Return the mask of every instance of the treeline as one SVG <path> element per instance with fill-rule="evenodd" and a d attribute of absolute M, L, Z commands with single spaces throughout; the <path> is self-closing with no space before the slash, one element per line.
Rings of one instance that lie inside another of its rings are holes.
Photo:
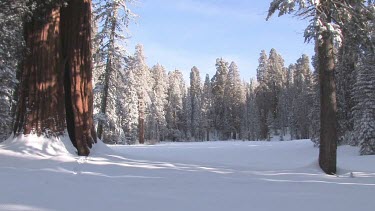
<path fill-rule="evenodd" d="M 306 30 L 306 40 L 316 40 L 316 57 L 312 59 L 312 66 L 321 73 L 311 71 L 309 57 L 302 55 L 296 63 L 286 67 L 282 58 L 274 49 L 268 53 L 261 51 L 256 80 L 244 81 L 239 76 L 238 68 L 234 62 L 230 64 L 221 58 L 216 61 L 216 73 L 212 76 L 201 76 L 198 68 L 192 67 L 189 83 L 185 84 L 182 73 L 176 69 L 168 73 L 161 65 L 147 67 L 142 46 L 137 46 L 134 55 L 129 56 L 123 47 L 127 26 L 134 15 L 127 6 L 128 1 L 124 0 L 94 1 L 93 18 L 87 26 L 92 25 L 91 48 L 85 58 L 90 58 L 93 50 L 93 64 L 95 125 L 98 137 L 109 143 L 124 143 L 129 144 L 159 141 L 191 141 L 241 139 L 246 140 L 294 139 L 311 138 L 316 144 L 325 143 L 323 150 L 337 148 L 332 143 L 350 144 L 361 146 L 361 154 L 375 154 L 375 96 L 374 13 L 375 9 L 373 1 L 341 3 L 326 1 L 305 4 L 301 1 L 275 1 L 271 3 L 268 17 L 277 10 L 282 14 L 295 12 L 299 15 L 311 19 L 311 23 Z M 22 78 L 23 71 L 29 72 L 33 69 L 21 62 L 25 57 L 33 61 L 32 52 L 34 45 L 24 48 L 34 42 L 33 35 L 38 33 L 30 33 L 30 39 L 25 39 L 24 28 L 36 21 L 42 28 L 54 24 L 48 17 L 56 11 L 65 10 L 67 6 L 60 1 L 15 1 L 7 0 L 0 3 L 0 133 L 2 139 L 10 135 L 15 122 L 16 109 L 19 99 L 29 103 L 30 108 L 24 109 L 24 113 L 36 113 L 30 99 L 22 94 L 17 86 L 20 80 L 26 94 L 28 90 L 27 77 Z M 55 118 L 37 114 L 38 118 L 34 119 L 37 125 L 26 125 L 32 131 L 36 130 L 44 134 L 54 128 Z M 44 78 L 47 69 L 58 75 L 59 64 L 56 69 L 47 64 L 52 54 L 37 52 L 39 58 L 37 62 L 39 72 L 33 76 Z M 53 43 L 61 44 L 59 37 L 52 42 L 41 37 L 40 46 L 52 49 Z M 45 81 L 39 81 L 34 78 L 34 84 L 46 88 Z M 73 12 L 75 1 L 67 1 Z M 47 89 L 43 96 L 50 97 L 51 89 Z M 48 127 L 40 127 L 40 122 L 49 122 Z M 44 105 L 42 100 L 38 99 L 36 94 L 32 98 Z M 90 33 L 86 33 L 85 41 L 90 41 Z M 90 6 L 91 0 L 79 1 Z M 66 59 L 59 58 L 61 63 L 66 65 Z M 335 150 L 328 150 L 331 155 L 335 157 Z M 60 23 L 66 23 L 70 16 L 64 16 L 65 20 Z M 90 67 L 87 77 L 92 76 Z M 32 89 L 38 94 L 41 89 Z M 76 50 L 73 55 L 79 56 Z"/>
<path fill-rule="evenodd" d="M 216 74 L 211 78 L 208 74 L 202 79 L 199 68 L 193 67 L 190 73 L 190 81 L 186 85 L 181 71 L 177 70 L 167 72 L 163 66 L 158 64 L 150 68 L 146 65 L 145 57 L 142 45 L 137 45 L 134 55 L 126 58 L 126 64 L 122 71 L 118 71 L 110 76 L 108 94 L 104 90 L 106 77 L 102 66 L 98 65 L 94 75 L 96 85 L 95 92 L 95 115 L 99 125 L 103 125 L 103 140 L 108 143 L 115 143 L 132 144 L 147 141 L 153 142 L 164 141 L 201 141 L 239 139 L 244 140 L 269 140 L 274 138 L 278 140 L 309 139 L 313 133 L 314 101 L 316 84 L 310 66 L 310 60 L 305 54 L 295 63 L 285 68 L 283 58 L 273 48 L 267 56 L 265 51 L 261 51 L 257 73 L 257 80 L 243 81 L 240 76 L 238 68 L 235 62 L 228 63 L 222 57 L 216 60 Z M 107 102 L 106 113 L 101 112 L 102 99 L 105 94 Z"/>

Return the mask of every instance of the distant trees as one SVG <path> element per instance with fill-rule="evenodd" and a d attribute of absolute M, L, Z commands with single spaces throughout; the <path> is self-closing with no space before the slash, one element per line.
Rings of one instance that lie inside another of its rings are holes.
<path fill-rule="evenodd" d="M 243 134 L 242 128 L 244 107 L 245 103 L 245 94 L 244 92 L 245 88 L 240 78 L 239 71 L 238 67 L 235 62 L 231 62 L 229 69 L 227 80 L 225 87 L 225 91 L 226 105 L 228 106 L 226 114 L 226 120 L 228 121 L 227 125 L 230 127 L 228 129 L 230 133 L 232 139 L 242 139 L 242 132 Z"/>
<path fill-rule="evenodd" d="M 216 72 L 211 80 L 212 86 L 213 114 L 214 114 L 213 121 L 215 132 L 221 134 L 216 134 L 217 137 L 221 139 L 226 139 L 230 138 L 228 132 L 228 114 L 227 116 L 228 108 L 228 102 L 225 97 L 225 90 L 226 82 L 228 77 L 229 65 L 226 61 L 221 58 L 216 60 Z"/>
<path fill-rule="evenodd" d="M 166 71 L 164 67 L 159 64 L 154 65 L 151 70 L 151 75 L 153 83 L 152 88 L 151 103 L 151 107 L 149 116 L 149 130 L 150 135 L 149 139 L 156 141 L 163 141 L 166 139 L 167 133 L 166 109 L 167 105 L 167 98 L 168 84 Z"/>
<path fill-rule="evenodd" d="M 188 91 L 190 92 L 188 96 L 190 97 L 189 101 L 190 105 L 190 114 L 189 119 L 190 125 L 189 123 L 190 133 L 191 137 L 195 140 L 202 140 L 202 127 L 201 123 L 202 105 L 201 101 L 202 99 L 202 87 L 200 73 L 197 67 L 194 66 L 191 70 L 190 75 L 190 87 Z"/>
<path fill-rule="evenodd" d="M 168 73 L 168 83 L 167 100 L 166 111 L 167 133 L 167 139 L 174 141 L 183 141 L 187 134 L 184 134 L 186 125 L 185 123 L 183 106 L 184 98 L 186 94 L 186 89 L 182 73 L 178 70 Z"/>

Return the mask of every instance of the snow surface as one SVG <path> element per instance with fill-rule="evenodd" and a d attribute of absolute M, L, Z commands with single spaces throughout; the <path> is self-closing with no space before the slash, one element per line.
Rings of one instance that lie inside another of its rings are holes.
<path fill-rule="evenodd" d="M 114 146 L 108 147 L 102 143 L 95 144 L 90 157 L 78 157 L 68 138 L 58 138 L 50 139 L 28 136 L 8 140 L 0 145 L 0 210 L 94 210 L 167 211 L 203 211 L 280 210 L 312 210 L 373 210 L 375 203 L 373 199 L 375 192 L 375 156 L 358 156 L 358 148 L 345 146 L 338 149 L 338 176 L 327 176 L 317 166 L 318 149 L 308 140 L 277 142 L 245 142 L 239 141 L 191 143 L 169 143 L 145 146 Z"/>

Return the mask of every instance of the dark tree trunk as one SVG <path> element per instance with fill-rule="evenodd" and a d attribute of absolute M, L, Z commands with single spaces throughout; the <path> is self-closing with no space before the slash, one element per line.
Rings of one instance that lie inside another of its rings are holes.
<path fill-rule="evenodd" d="M 139 142 L 140 144 L 144 144 L 145 140 L 145 127 L 144 123 L 145 119 L 145 105 L 143 95 L 143 93 L 141 93 L 139 99 L 138 97 L 139 101 L 138 107 L 139 113 L 138 123 L 139 135 Z"/>
<path fill-rule="evenodd" d="M 28 51 L 23 63 L 16 118 L 14 128 L 14 135 L 35 133 L 39 135 L 48 135 L 58 136 L 63 134 L 66 128 L 73 144 L 77 149 L 79 155 L 88 155 L 91 146 L 96 137 L 93 125 L 93 118 L 91 72 L 92 71 L 90 37 L 91 0 L 70 0 L 67 7 L 60 8 L 57 6 L 49 8 L 42 8 L 40 13 L 36 13 L 30 22 L 25 23 L 25 38 Z"/>
<path fill-rule="evenodd" d="M 144 127 L 144 119 L 145 118 L 141 117 L 139 119 L 139 142 L 140 144 L 144 144 L 145 140 L 144 142 L 144 130 L 145 132 Z"/>
<path fill-rule="evenodd" d="M 93 142 L 97 140 L 93 122 L 93 108 L 92 77 L 91 32 L 91 0 L 70 0 L 67 7 L 61 7 L 61 26 L 63 59 L 65 63 L 64 70 L 65 74 L 66 108 L 66 119 L 68 131 L 73 144 L 76 146 L 79 155 L 88 155 Z"/>
<path fill-rule="evenodd" d="M 335 70 L 334 54 L 333 49 L 333 40 L 329 32 L 323 32 L 322 37 L 322 44 L 317 44 L 318 56 L 318 66 L 319 70 L 321 103 L 320 123 L 320 143 L 319 162 L 320 166 L 325 173 L 330 174 L 336 174 L 336 165 L 337 135 L 337 125 L 336 114 L 337 110 L 336 101 L 336 89 L 334 72 Z"/>

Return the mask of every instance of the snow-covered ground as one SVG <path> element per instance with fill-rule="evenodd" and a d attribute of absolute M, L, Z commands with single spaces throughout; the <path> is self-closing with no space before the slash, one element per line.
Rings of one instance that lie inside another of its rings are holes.
<path fill-rule="evenodd" d="M 339 176 L 328 176 L 320 171 L 317 164 L 318 151 L 309 140 L 278 142 L 241 142 L 168 143 L 150 146 L 113 146 L 109 148 L 103 144 L 96 144 L 89 158 L 80 158 L 74 155 L 74 149 L 67 139 L 48 140 L 31 136 L 7 141 L 0 145 L 0 210 L 84 210 L 175 211 L 214 211 L 285 210 L 289 211 L 298 210 L 310 211 L 323 210 L 375 210 L 375 156 L 358 156 L 358 149 L 353 147 L 340 147 L 338 153 Z"/>

